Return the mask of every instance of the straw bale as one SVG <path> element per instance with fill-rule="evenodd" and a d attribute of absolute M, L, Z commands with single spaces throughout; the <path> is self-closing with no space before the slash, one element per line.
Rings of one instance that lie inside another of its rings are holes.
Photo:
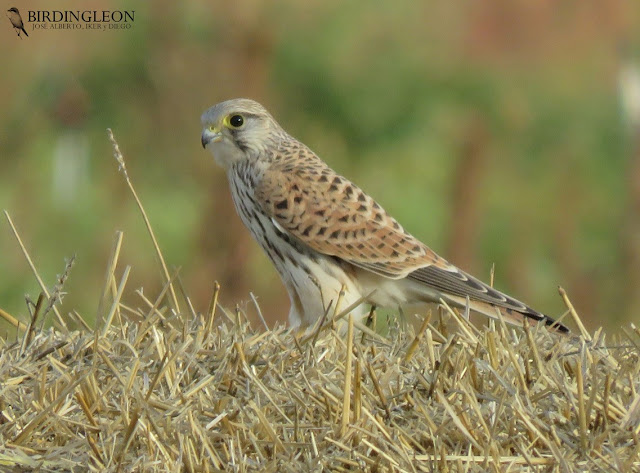
<path fill-rule="evenodd" d="M 27 345 L 23 337 L 5 342 L 0 352 L 0 468 L 4 471 L 285 471 L 409 471 L 640 471 L 640 394 L 639 331 L 632 326 L 624 339 L 605 343 L 604 333 L 596 332 L 590 339 L 553 333 L 544 326 L 525 331 L 497 324 L 478 329 L 457 316 L 453 327 L 443 324 L 441 316 L 417 329 L 392 324 L 384 337 L 352 328 L 347 336 L 331 328 L 331 320 L 311 335 L 278 327 L 269 331 L 253 329 L 240 311 L 233 315 L 214 305 L 215 322 L 210 315 L 172 312 L 169 308 L 145 300 L 138 309 L 116 303 L 112 324 L 95 330 L 67 331 L 60 329 L 34 330 Z"/>

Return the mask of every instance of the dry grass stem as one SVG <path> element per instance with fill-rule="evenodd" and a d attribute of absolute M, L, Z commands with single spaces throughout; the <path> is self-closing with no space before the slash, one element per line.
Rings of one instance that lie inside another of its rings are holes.
<path fill-rule="evenodd" d="M 114 156 L 119 165 L 119 169 L 123 174 L 127 184 L 135 200 L 150 236 L 154 247 L 156 256 L 159 262 L 165 282 L 169 283 L 171 279 L 163 256 L 149 220 L 126 169 L 126 163 L 111 129 L 107 129 L 108 136 L 113 148 Z M 176 294 L 172 285 L 170 285 L 170 292 L 173 309 L 178 313 L 180 310 Z"/>
<path fill-rule="evenodd" d="M 42 292 L 43 292 L 49 300 L 51 296 L 39 274 L 12 220 L 8 212 L 4 211 L 5 216 L 18 243 L 22 252 L 38 283 Z M 52 309 L 58 321 L 62 328 L 66 328 L 66 324 L 60 314 L 56 306 L 52 305 L 51 309 Z M 54 299 L 53 303 L 55 303 Z"/>
<path fill-rule="evenodd" d="M 578 327 L 581 335 L 586 341 L 591 341 L 591 337 L 590 335 L 584 326 L 574 307 L 569 298 L 566 292 L 562 287 L 558 287 L 559 294 L 560 294 L 573 320 Z"/>

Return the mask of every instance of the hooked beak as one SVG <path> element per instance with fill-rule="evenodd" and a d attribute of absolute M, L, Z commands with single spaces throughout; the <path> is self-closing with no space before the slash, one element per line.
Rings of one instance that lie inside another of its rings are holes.
<path fill-rule="evenodd" d="M 202 146 L 206 149 L 207 145 L 212 142 L 216 143 L 222 140 L 223 136 L 221 132 L 216 129 L 205 128 L 202 133 L 201 138 L 201 142 Z"/>

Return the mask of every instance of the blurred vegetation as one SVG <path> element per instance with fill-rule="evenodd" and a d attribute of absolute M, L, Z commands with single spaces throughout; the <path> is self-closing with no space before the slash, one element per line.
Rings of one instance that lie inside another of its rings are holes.
<path fill-rule="evenodd" d="M 10 212 L 46 284 L 53 285 L 66 257 L 77 254 L 63 307 L 93 318 L 114 233 L 125 231 L 122 261 L 133 266 L 130 287 L 160 288 L 156 261 L 142 221 L 113 160 L 105 129 L 112 128 L 127 160 L 129 170 L 170 265 L 180 268 L 180 278 L 198 310 L 206 309 L 215 279 L 222 284 L 221 302 L 232 306 L 255 293 L 268 320 L 284 320 L 289 302 L 275 272 L 235 215 L 224 174 L 200 147 L 200 113 L 223 99 L 247 95 L 265 104 L 288 131 L 306 143 L 335 168 L 367 190 L 410 231 L 453 262 L 488 281 L 491 264 L 496 264 L 496 286 L 555 317 L 564 311 L 556 286 L 563 286 L 587 324 L 615 329 L 625 320 L 640 320 L 640 156 L 633 73 L 640 65 L 637 22 L 640 5 L 632 2 L 496 2 L 324 1 L 105 2 L 99 8 L 136 10 L 134 28 L 122 31 L 29 31 L 30 37 L 19 39 L 5 18 L 0 34 L 4 65 L 0 80 L 0 208 Z M 17 316 L 26 316 L 25 293 L 36 299 L 39 289 L 3 217 L 0 227 L 0 307 Z M 22 9 L 51 9 L 50 2 L 34 1 Z M 85 9 L 86 2 L 66 2 L 65 9 Z"/>

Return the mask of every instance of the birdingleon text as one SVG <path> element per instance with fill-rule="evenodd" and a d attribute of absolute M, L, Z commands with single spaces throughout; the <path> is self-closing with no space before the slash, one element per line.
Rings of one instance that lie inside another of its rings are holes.
<path fill-rule="evenodd" d="M 89 23 L 93 22 L 97 23 L 108 22 L 121 23 L 134 22 L 135 10 L 40 10 L 28 10 L 28 22 L 44 23 L 46 22 L 51 23 L 68 22 L 66 23 L 81 22 Z"/>

